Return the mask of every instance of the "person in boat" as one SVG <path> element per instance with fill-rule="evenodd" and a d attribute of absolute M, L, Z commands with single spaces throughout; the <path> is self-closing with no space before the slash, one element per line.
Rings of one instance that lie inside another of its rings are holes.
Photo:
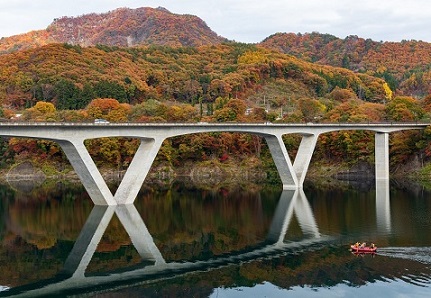
<path fill-rule="evenodd" d="M 360 246 L 360 248 L 365 248 L 366 247 L 366 243 L 364 241 Z"/>
<path fill-rule="evenodd" d="M 375 244 L 373 242 L 371 245 L 372 250 L 373 249 L 375 248 Z"/>
<path fill-rule="evenodd" d="M 358 248 L 360 244 L 361 243 L 357 242 L 354 244 L 354 247 Z"/>

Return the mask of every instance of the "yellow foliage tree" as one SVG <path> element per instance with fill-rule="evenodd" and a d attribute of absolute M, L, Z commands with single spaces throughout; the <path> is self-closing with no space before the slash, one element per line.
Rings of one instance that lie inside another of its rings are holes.
<path fill-rule="evenodd" d="M 57 117 L 56 116 L 56 110 L 55 106 L 51 103 L 48 102 L 38 101 L 35 106 L 24 111 L 23 115 L 23 119 L 27 120 L 42 121 L 55 121 Z"/>
<path fill-rule="evenodd" d="M 386 100 L 390 101 L 392 99 L 393 93 L 388 84 L 385 82 L 383 85 L 384 93 L 385 91 L 385 96 Z"/>
<path fill-rule="evenodd" d="M 238 57 L 238 64 L 253 64 L 264 63 L 267 61 L 267 57 L 266 56 L 263 52 L 259 51 L 248 51 Z"/>
<path fill-rule="evenodd" d="M 35 110 L 41 113 L 41 114 L 45 114 L 45 115 L 54 113 L 56 112 L 56 108 L 55 107 L 52 103 L 40 101 L 36 103 L 36 105 L 32 108 Z"/>

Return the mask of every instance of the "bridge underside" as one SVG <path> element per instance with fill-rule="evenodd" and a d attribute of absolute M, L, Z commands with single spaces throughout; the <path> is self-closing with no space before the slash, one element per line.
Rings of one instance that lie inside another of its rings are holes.
<path fill-rule="evenodd" d="M 84 140 L 76 139 L 69 141 L 61 140 L 57 141 L 62 148 L 95 205 L 108 205 L 129 204 L 133 203 L 141 187 L 151 168 L 151 166 L 165 138 L 140 138 L 140 145 L 115 194 L 112 194 L 98 169 L 84 145 Z M 297 153 L 296 157 L 292 163 L 282 139 L 282 135 L 266 135 L 264 136 L 273 158 L 283 185 L 284 190 L 302 188 L 319 135 L 317 134 L 303 134 Z M 388 133 L 376 133 L 375 138 L 375 171 L 377 180 L 385 180 L 389 179 L 389 137 Z"/>

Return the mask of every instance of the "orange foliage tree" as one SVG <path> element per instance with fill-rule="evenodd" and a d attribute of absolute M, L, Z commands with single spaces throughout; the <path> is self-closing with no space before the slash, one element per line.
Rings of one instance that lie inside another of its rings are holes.
<path fill-rule="evenodd" d="M 89 116 L 94 119 L 97 118 L 103 118 L 113 122 L 123 122 L 127 121 L 131 108 L 129 104 L 120 104 L 117 99 L 107 98 L 98 98 L 91 101 L 87 107 L 86 110 Z"/>

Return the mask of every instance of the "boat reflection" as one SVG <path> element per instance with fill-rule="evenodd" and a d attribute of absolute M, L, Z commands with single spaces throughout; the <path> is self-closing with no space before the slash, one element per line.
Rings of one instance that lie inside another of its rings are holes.
<path fill-rule="evenodd" d="M 13 288 L 0 294 L 0 296 L 31 297 L 54 295 L 73 292 L 90 291 L 94 288 L 102 285 L 110 287 L 115 287 L 170 277 L 200 270 L 207 270 L 254 260 L 258 258 L 268 258 L 276 256 L 289 249 L 295 249 L 304 248 L 313 244 L 323 242 L 329 239 L 320 234 L 310 206 L 302 189 L 296 190 L 284 190 L 281 194 L 270 229 L 265 242 L 251 250 L 234 252 L 209 259 L 190 262 L 166 262 L 156 245 L 142 218 L 133 204 L 113 206 L 94 206 L 82 230 L 65 262 L 64 267 L 56 277 L 35 283 Z M 128 234 L 132 242 L 142 259 L 142 265 L 119 272 L 106 272 L 102 274 L 90 275 L 86 274 L 86 270 L 106 229 L 115 213 Z M 295 215 L 305 236 L 303 240 L 294 242 L 285 240 L 288 228 Z"/>

